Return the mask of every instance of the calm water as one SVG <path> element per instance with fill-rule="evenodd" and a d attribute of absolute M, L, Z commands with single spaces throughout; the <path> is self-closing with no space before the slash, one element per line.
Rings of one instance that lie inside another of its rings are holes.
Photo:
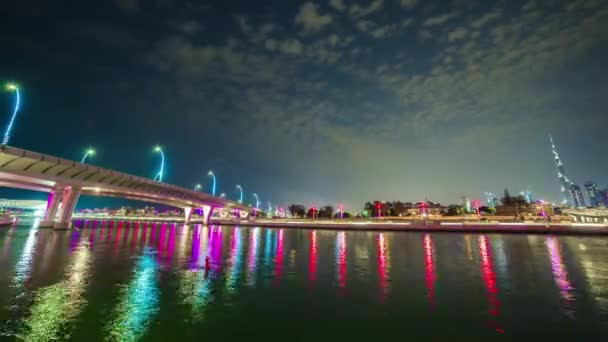
<path fill-rule="evenodd" d="M 80 231 L 58 232 L 37 228 L 35 224 L 0 229 L 0 328 L 3 340 L 15 335 L 27 340 L 63 339 L 82 340 L 254 340 L 358 340 L 415 336 L 425 336 L 437 340 L 456 339 L 460 336 L 513 339 L 520 336 L 567 337 L 604 337 L 608 330 L 608 239 L 596 237 L 558 237 L 535 235 L 484 235 L 354 232 L 191 226 L 161 224 L 88 222 Z"/>

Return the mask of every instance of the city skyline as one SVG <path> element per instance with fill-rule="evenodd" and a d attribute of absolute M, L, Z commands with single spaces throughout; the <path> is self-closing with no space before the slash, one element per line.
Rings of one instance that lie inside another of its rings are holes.
<path fill-rule="evenodd" d="M 558 202 L 560 193 L 546 136 L 553 133 L 569 176 L 580 186 L 591 180 L 602 189 L 608 185 L 606 147 L 602 142 L 602 127 L 606 127 L 604 59 L 607 5 L 600 1 L 568 1 L 542 5 L 524 1 L 490 4 L 478 2 L 430 2 L 348 1 L 284 3 L 268 6 L 238 3 L 223 6 L 212 1 L 202 9 L 189 2 L 156 4 L 136 1 L 62 7 L 33 0 L 26 4 L 1 3 L 0 9 L 9 14 L 1 24 L 5 52 L 1 56 L 0 78 L 21 85 L 22 108 L 11 135 L 11 145 L 79 160 L 86 146 L 95 146 L 96 154 L 89 163 L 152 178 L 158 161 L 149 147 L 160 143 L 168 153 L 164 181 L 189 188 L 206 180 L 206 172 L 212 168 L 219 176 L 218 191 L 234 197 L 233 186 L 241 183 L 274 203 L 343 203 L 350 209 L 368 199 L 455 202 L 463 195 L 483 199 L 487 193 L 530 191 L 538 198 Z M 4 92 L 0 99 L 2 124 L 7 122 L 13 98 Z"/>

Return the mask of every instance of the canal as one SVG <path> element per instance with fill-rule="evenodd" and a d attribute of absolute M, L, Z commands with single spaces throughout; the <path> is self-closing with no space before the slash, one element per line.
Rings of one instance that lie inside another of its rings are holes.
<path fill-rule="evenodd" d="M 322 230 L 249 228 L 124 222 L 76 222 L 80 230 L 60 231 L 41 229 L 33 222 L 0 229 L 0 339 L 49 340 L 139 340 L 152 341 L 223 340 L 282 341 L 347 340 L 354 341 L 387 338 L 425 337 L 434 340 L 454 340 L 460 337 L 513 339 L 529 336 L 548 338 L 603 337 L 608 331 L 608 239 L 601 237 L 440 233 L 348 232 Z"/>

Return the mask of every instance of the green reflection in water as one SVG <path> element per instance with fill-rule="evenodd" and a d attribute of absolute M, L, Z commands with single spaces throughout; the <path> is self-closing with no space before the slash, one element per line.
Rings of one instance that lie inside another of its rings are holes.
<path fill-rule="evenodd" d="M 113 314 L 114 319 L 110 322 L 107 328 L 109 335 L 107 339 L 111 340 L 126 341 L 133 341 L 142 337 L 147 330 L 153 318 L 159 310 L 159 291 L 157 280 L 159 267 L 154 258 L 154 254 L 150 248 L 146 247 L 136 266 L 134 278 L 129 285 L 123 288 L 122 293 L 122 299 L 115 310 Z"/>
<path fill-rule="evenodd" d="M 74 254 L 66 272 L 67 279 L 54 285 L 43 288 L 36 295 L 31 309 L 31 313 L 25 324 L 25 329 L 22 337 L 27 341 L 65 340 L 69 338 L 73 327 L 73 323 L 86 304 L 84 294 L 90 273 L 90 257 L 91 253 L 87 247 L 80 247 Z"/>

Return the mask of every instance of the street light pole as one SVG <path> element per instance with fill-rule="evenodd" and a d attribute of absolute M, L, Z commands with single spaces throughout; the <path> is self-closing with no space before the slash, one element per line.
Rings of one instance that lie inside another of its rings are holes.
<path fill-rule="evenodd" d="M 241 185 L 236 185 L 236 187 L 240 192 L 240 198 L 238 202 L 242 204 L 243 202 L 243 187 L 242 189 Z"/>
<path fill-rule="evenodd" d="M 213 182 L 212 187 L 212 195 L 215 196 L 216 192 L 216 177 L 213 171 L 210 170 L 208 173 L 208 175 L 212 177 Z"/>
<path fill-rule="evenodd" d="M 155 177 L 154 176 L 154 180 L 157 180 L 158 182 L 162 182 L 162 180 L 164 172 L 164 168 L 165 158 L 164 153 L 161 147 L 162 146 L 157 145 L 155 148 L 155 151 L 161 154 L 161 162 L 160 166 L 159 171 Z"/>
<path fill-rule="evenodd" d="M 21 103 L 19 87 L 15 83 L 10 83 L 5 86 L 8 91 L 15 91 L 15 103 L 13 109 L 12 115 L 6 130 L 2 143 L 3 145 L 7 145 L 9 141 L 11 131 L 18 112 L 20 108 L 20 103 Z"/>
<path fill-rule="evenodd" d="M 93 148 L 89 147 L 85 152 L 81 160 L 81 163 L 85 163 L 87 157 L 92 156 L 95 154 L 95 150 Z"/>

